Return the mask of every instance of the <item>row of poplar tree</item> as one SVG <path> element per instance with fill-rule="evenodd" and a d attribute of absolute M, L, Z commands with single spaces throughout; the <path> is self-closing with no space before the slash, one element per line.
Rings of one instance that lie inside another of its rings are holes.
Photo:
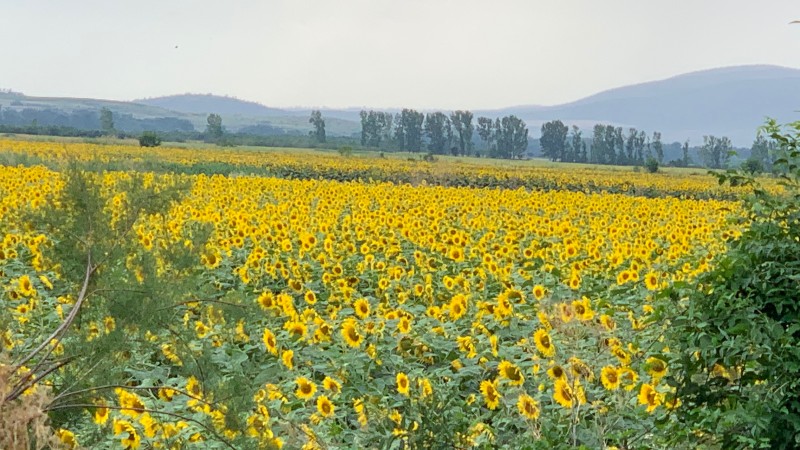
<path fill-rule="evenodd" d="M 622 127 L 615 127 L 611 125 L 595 124 L 589 144 L 578 127 L 573 125 L 571 129 L 560 120 L 555 120 L 542 124 L 540 142 L 542 154 L 553 161 L 624 165 L 644 165 L 650 158 L 662 164 L 664 157 L 664 149 L 661 139 L 661 133 L 655 132 L 650 136 L 645 132 L 631 127 L 626 134 Z"/>
<path fill-rule="evenodd" d="M 525 122 L 513 115 L 493 119 L 486 117 L 480 117 L 473 123 L 474 116 L 471 111 L 461 110 L 454 111 L 448 115 L 442 112 L 423 113 L 412 109 L 404 109 L 398 113 L 369 110 L 360 111 L 361 125 L 361 146 L 413 152 L 428 151 L 433 154 L 472 155 L 480 156 L 480 151 L 476 151 L 475 141 L 472 136 L 477 132 L 485 156 L 501 158 L 522 158 L 528 147 L 528 130 Z"/>

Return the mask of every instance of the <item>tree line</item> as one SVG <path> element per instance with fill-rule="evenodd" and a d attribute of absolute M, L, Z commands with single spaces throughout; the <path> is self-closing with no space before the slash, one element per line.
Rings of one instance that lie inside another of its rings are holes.
<path fill-rule="evenodd" d="M 523 156 L 528 147 L 528 128 L 522 120 L 512 115 L 495 119 L 481 117 L 477 119 L 477 129 L 473 122 L 474 116 L 471 111 L 461 110 L 454 111 L 448 115 L 440 111 L 425 113 L 407 108 L 398 113 L 370 110 L 361 110 L 360 115 L 361 128 L 360 145 L 367 148 L 376 148 L 399 151 L 418 152 L 427 151 L 432 154 L 451 154 L 455 156 L 481 155 L 476 149 L 474 133 L 477 132 L 486 155 L 501 158 L 519 158 Z M 313 127 L 309 134 L 319 143 L 325 142 L 325 122 L 319 110 L 313 110 L 309 119 Z"/>

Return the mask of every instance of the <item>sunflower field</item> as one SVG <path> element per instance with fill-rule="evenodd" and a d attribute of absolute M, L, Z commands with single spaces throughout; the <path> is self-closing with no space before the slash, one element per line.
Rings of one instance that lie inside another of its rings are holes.
<path fill-rule="evenodd" d="M 662 293 L 671 286 L 688 286 L 711 269 L 730 241 L 743 232 L 735 188 L 721 188 L 711 176 L 530 168 L 515 170 L 471 163 L 433 164 L 406 161 L 222 150 L 170 149 L 145 150 L 126 146 L 0 141 L 0 273 L 0 414 L 34 397 L 63 448 L 554 448 L 656 448 L 668 446 L 663 430 L 680 401 L 667 383 L 672 355 L 666 336 L 674 303 Z"/>

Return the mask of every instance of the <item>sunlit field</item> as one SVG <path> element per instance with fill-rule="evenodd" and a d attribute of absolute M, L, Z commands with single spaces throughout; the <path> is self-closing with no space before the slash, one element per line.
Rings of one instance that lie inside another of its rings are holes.
<path fill-rule="evenodd" d="M 738 215 L 737 188 L 720 187 L 712 176 L 694 173 L 652 174 L 524 163 L 507 165 L 445 159 L 432 163 L 371 155 L 346 158 L 334 153 L 161 148 L 147 151 L 133 146 L 0 140 L 0 220 L 0 346 L 6 370 L 44 342 L 48 351 L 26 361 L 17 378 L 35 370 L 42 382 L 24 384 L 26 396 L 44 395 L 60 442 L 92 448 L 548 448 L 579 443 L 589 448 L 649 448 L 661 445 L 652 428 L 678 403 L 664 378 L 669 372 L 669 347 L 662 337 L 677 299 L 659 294 L 666 286 L 690 282 L 709 269 L 741 229 L 730 220 Z M 68 331 L 48 345 L 46 340 L 80 302 L 82 308 Z M 98 267 L 85 278 L 87 263 Z"/>

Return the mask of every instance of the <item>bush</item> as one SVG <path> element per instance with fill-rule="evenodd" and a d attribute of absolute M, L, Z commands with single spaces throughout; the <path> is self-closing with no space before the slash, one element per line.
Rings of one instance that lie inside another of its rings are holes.
<path fill-rule="evenodd" d="M 338 149 L 338 152 L 341 156 L 348 157 L 352 156 L 353 152 L 353 148 L 349 146 L 343 146 Z"/>
<path fill-rule="evenodd" d="M 760 174 L 760 173 L 764 172 L 764 167 L 763 162 L 759 160 L 754 158 L 750 158 L 741 164 L 741 170 L 750 175 Z"/>
<path fill-rule="evenodd" d="M 156 147 L 161 145 L 162 141 L 160 137 L 154 132 L 146 131 L 138 138 L 140 146 L 145 147 Z"/>
<path fill-rule="evenodd" d="M 750 216 L 741 219 L 751 224 L 740 238 L 732 241 L 729 251 L 713 270 L 700 278 L 698 286 L 676 286 L 670 293 L 680 309 L 671 327 L 680 350 L 672 364 L 675 375 L 673 383 L 683 404 L 678 416 L 683 428 L 697 431 L 708 444 L 725 448 L 800 448 L 800 346 L 800 303 L 797 292 L 800 275 L 800 154 L 800 122 L 793 124 L 788 134 L 771 120 L 765 128 L 788 157 L 775 162 L 787 168 L 786 194 L 767 194 L 756 186 L 753 194 L 744 202 Z M 749 172 L 729 172 L 718 175 L 720 181 L 735 185 L 756 184 Z"/>
<path fill-rule="evenodd" d="M 659 168 L 659 164 L 657 160 L 651 157 L 647 159 L 645 163 L 645 167 L 649 173 L 654 173 L 658 172 Z"/>

